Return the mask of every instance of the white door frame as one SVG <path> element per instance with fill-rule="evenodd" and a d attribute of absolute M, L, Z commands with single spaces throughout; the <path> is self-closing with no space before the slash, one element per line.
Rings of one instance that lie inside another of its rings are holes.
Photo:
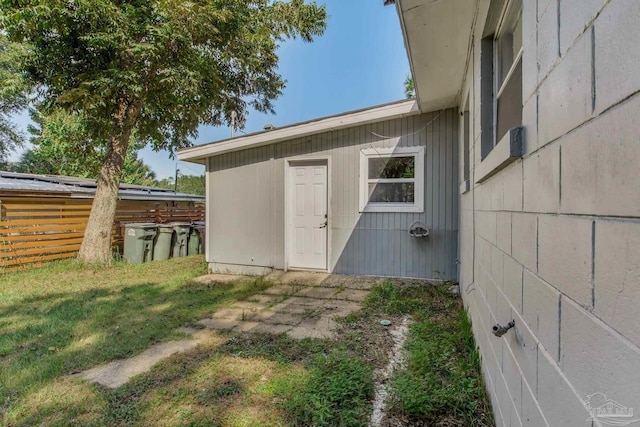
<path fill-rule="evenodd" d="M 293 164 L 301 162 L 311 162 L 315 161 L 322 162 L 326 162 L 327 170 L 327 229 L 326 270 L 309 269 L 309 271 L 320 271 L 330 273 L 331 269 L 330 263 L 332 259 L 331 254 L 331 230 L 332 224 L 331 187 L 331 156 L 325 155 L 320 156 L 308 155 L 302 155 L 284 158 L 284 172 L 285 180 L 284 185 L 285 189 L 284 196 L 284 262 L 284 270 L 289 271 L 290 247 L 289 239 L 290 237 L 290 224 L 291 218 L 289 206 L 290 194 L 290 168 Z M 308 269 L 296 268 L 294 270 L 306 270 Z"/>

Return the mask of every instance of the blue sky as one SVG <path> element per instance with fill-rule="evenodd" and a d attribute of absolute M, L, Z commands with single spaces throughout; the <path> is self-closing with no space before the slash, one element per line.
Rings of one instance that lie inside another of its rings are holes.
<path fill-rule="evenodd" d="M 279 49 L 279 72 L 288 83 L 282 94 L 275 102 L 276 115 L 258 113 L 254 111 L 249 112 L 244 132 L 249 133 L 261 130 L 266 123 L 280 126 L 397 100 L 403 98 L 403 81 L 410 71 L 395 7 L 383 7 L 383 0 L 325 0 L 329 18 L 327 28 L 323 36 L 310 43 L 294 40 L 284 42 Z M 159 179 L 174 175 L 177 160 L 170 159 L 168 152 L 155 152 L 147 148 L 141 151 L 140 156 L 156 173 Z M 198 138 L 193 143 L 198 144 L 224 139 L 230 137 L 230 129 L 225 127 L 216 128 L 207 126 L 200 129 Z M 201 174 L 205 170 L 201 166 L 179 161 L 177 166 L 183 174 Z M 16 119 L 25 128 L 29 120 L 23 115 Z"/>

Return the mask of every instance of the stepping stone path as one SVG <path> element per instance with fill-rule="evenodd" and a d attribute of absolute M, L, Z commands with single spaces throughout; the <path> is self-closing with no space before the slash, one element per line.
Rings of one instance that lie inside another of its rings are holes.
<path fill-rule="evenodd" d="M 343 276 L 333 276 L 328 274 L 295 272 L 287 273 L 278 272 L 267 275 L 266 280 L 281 283 L 252 296 L 245 300 L 233 304 L 227 308 L 219 310 L 209 319 L 203 319 L 198 323 L 206 328 L 234 332 L 258 332 L 278 334 L 285 333 L 294 339 L 311 338 L 333 338 L 337 325 L 335 319 L 359 310 L 371 287 L 378 279 L 365 279 Z M 200 280 L 215 279 L 217 275 L 203 276 Z"/>
<path fill-rule="evenodd" d="M 130 378 L 148 371 L 152 366 L 173 354 L 189 351 L 212 336 L 212 330 L 236 333 L 257 332 L 277 334 L 285 333 L 293 339 L 314 338 L 333 338 L 337 328 L 336 317 L 344 317 L 352 312 L 360 310 L 362 303 L 374 284 L 381 283 L 383 279 L 345 276 L 303 272 L 279 272 L 266 275 L 265 280 L 277 284 L 259 293 L 215 312 L 211 318 L 203 319 L 197 322 L 203 329 L 182 328 L 178 330 L 191 337 L 186 339 L 156 344 L 138 355 L 131 358 L 112 362 L 74 375 L 100 384 L 110 388 L 116 388 L 128 382 Z M 195 279 L 201 283 L 222 283 L 248 279 L 243 276 L 212 274 Z"/>

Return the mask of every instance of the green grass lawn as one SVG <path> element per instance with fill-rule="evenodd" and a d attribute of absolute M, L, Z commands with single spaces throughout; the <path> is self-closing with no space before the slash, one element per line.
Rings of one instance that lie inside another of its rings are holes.
<path fill-rule="evenodd" d="M 408 365 L 393 378 L 389 413 L 393 420 L 409 420 L 409 425 L 493 425 L 478 367 L 478 357 L 459 298 L 447 292 L 446 287 L 382 285 L 373 289 L 362 310 L 341 321 L 337 339 L 292 340 L 285 335 L 246 334 L 232 337 L 216 333 L 191 352 L 175 355 L 114 391 L 68 375 L 113 360 L 135 355 L 157 342 L 180 338 L 175 329 L 211 315 L 215 310 L 237 300 L 246 299 L 271 285 L 259 279 L 223 284 L 204 285 L 191 280 L 206 272 L 202 257 L 190 257 L 139 265 L 117 264 L 109 268 L 84 267 L 71 262 L 36 270 L 0 276 L 0 424 L 9 426 L 46 425 L 105 425 L 297 426 L 364 426 L 370 415 L 374 386 L 374 370 L 386 363 L 386 351 L 391 347 L 387 330 L 378 323 L 382 317 L 396 321 L 406 313 L 415 317 L 406 346 L 409 356 Z"/>

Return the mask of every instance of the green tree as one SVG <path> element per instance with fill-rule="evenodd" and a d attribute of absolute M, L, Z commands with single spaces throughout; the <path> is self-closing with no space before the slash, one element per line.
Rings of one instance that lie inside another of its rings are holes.
<path fill-rule="evenodd" d="M 414 82 L 411 76 L 407 76 L 405 79 L 404 84 L 404 88 L 405 96 L 407 99 L 415 97 L 415 89 Z"/>
<path fill-rule="evenodd" d="M 204 196 L 206 193 L 206 184 L 204 175 L 179 175 L 178 180 L 177 191 L 184 193 Z M 175 189 L 175 181 L 173 177 L 158 180 L 157 186 L 161 188 L 171 189 Z"/>
<path fill-rule="evenodd" d="M 18 130 L 11 120 L 11 115 L 25 108 L 27 104 L 29 88 L 17 64 L 19 64 L 21 59 L 26 52 L 25 48 L 22 44 L 10 42 L 6 35 L 0 32 L 0 165 L 5 165 L 8 153 L 23 144 L 23 136 Z"/>
<path fill-rule="evenodd" d="M 37 174 L 58 174 L 55 165 L 48 158 L 44 157 L 33 150 L 27 150 L 21 154 L 19 162 L 9 163 L 7 166 L 6 170 L 13 172 Z"/>
<path fill-rule="evenodd" d="M 133 184 L 149 186 L 154 186 L 157 184 L 155 171 L 154 173 L 150 167 L 137 157 L 137 151 L 130 150 L 125 160 L 123 168 L 123 175 L 122 182 L 130 184 Z"/>
<path fill-rule="evenodd" d="M 48 159 L 50 163 L 54 164 L 54 174 L 89 178 L 97 178 L 100 170 L 101 164 L 106 152 L 106 141 L 95 140 L 90 131 L 88 122 L 80 114 L 60 109 L 52 109 L 46 112 L 32 109 L 30 113 L 31 118 L 35 125 L 29 125 L 28 130 L 31 135 L 30 142 L 33 146 L 33 154 L 43 159 Z M 45 173 L 43 172 L 35 171 L 31 173 Z"/>
<path fill-rule="evenodd" d="M 32 160 L 30 164 L 26 164 L 22 169 L 27 169 L 32 173 L 44 173 L 91 178 L 96 179 L 99 175 L 101 165 L 107 150 L 107 140 L 94 139 L 89 127 L 89 121 L 77 113 L 70 113 L 61 109 L 53 109 L 46 114 L 37 110 L 31 110 L 31 119 L 36 124 L 28 127 L 32 136 L 30 141 L 34 148 L 30 153 L 26 160 Z M 137 153 L 143 144 L 135 142 L 135 135 L 132 135 L 128 148 L 124 163 L 120 181 L 125 183 L 151 186 L 155 184 L 155 174 L 148 165 L 138 158 Z M 37 156 L 38 162 L 32 162 Z M 41 165 L 40 171 L 35 167 Z"/>
<path fill-rule="evenodd" d="M 172 149 L 188 146 L 200 124 L 216 125 L 229 124 L 232 110 L 238 114 L 237 124 L 242 125 L 249 105 L 261 112 L 273 110 L 272 101 L 280 95 L 285 83 L 277 71 L 277 46 L 285 38 L 300 36 L 308 42 L 325 31 L 326 9 L 314 3 L 305 4 L 303 0 L 142 0 L 127 2 L 115 0 L 25 0 L 0 2 L 1 25 L 13 41 L 30 44 L 29 54 L 19 65 L 42 94 L 43 103 L 82 113 L 88 120 L 94 138 L 107 140 L 106 154 L 99 173 L 97 189 L 79 257 L 84 262 L 109 263 L 111 231 L 115 215 L 118 188 L 131 135 L 135 133 L 139 141 L 152 144 L 155 149 Z"/>

